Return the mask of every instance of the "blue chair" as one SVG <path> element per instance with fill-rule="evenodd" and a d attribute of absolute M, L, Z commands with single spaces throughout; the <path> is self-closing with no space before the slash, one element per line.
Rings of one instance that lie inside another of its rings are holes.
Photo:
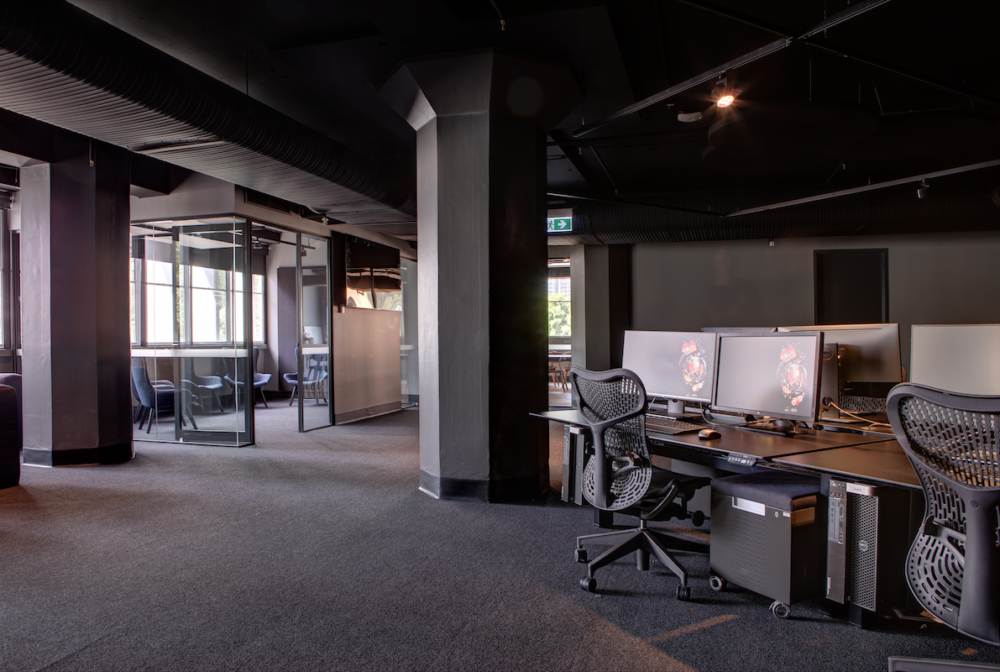
<path fill-rule="evenodd" d="M 253 349 L 253 361 L 254 365 L 253 376 L 253 388 L 256 392 L 259 388 L 262 401 L 264 402 L 265 408 L 267 408 L 266 397 L 265 398 L 263 387 L 271 382 L 272 374 L 258 373 L 257 363 L 259 356 L 259 348 L 255 346 Z"/>
<path fill-rule="evenodd" d="M 323 381 L 328 377 L 328 372 L 326 363 L 327 359 L 327 355 L 317 355 L 304 358 L 303 363 L 306 369 L 303 381 L 303 385 L 317 385 Z M 286 373 L 282 376 L 285 382 L 293 387 L 293 391 L 289 406 L 293 405 L 299 384 L 298 373 L 293 373 Z M 299 358 L 300 348 L 295 347 L 296 363 Z M 317 396 L 317 405 L 321 399 Z"/>
<path fill-rule="evenodd" d="M 193 373 L 188 382 L 192 383 L 197 389 L 199 393 L 199 398 L 201 390 L 207 390 L 214 398 L 218 406 L 220 414 L 224 412 L 221 400 L 220 400 L 218 391 L 223 388 L 223 381 L 222 377 L 216 376 L 200 376 Z"/>
<path fill-rule="evenodd" d="M 271 381 L 271 374 L 262 374 L 257 372 L 257 360 L 259 356 L 259 347 L 253 347 L 253 377 L 254 403 L 256 403 L 256 390 L 260 389 L 261 397 L 266 409 L 268 404 L 262 388 Z M 227 383 L 231 386 L 238 397 L 238 391 L 244 387 L 244 383 L 237 383 L 232 367 L 233 365 L 230 359 L 224 359 L 227 374 L 224 378 Z"/>
<path fill-rule="evenodd" d="M 139 431 L 146 424 L 147 433 L 149 433 L 154 418 L 158 422 L 158 412 L 180 412 L 182 425 L 186 425 L 183 410 L 174 408 L 183 405 L 177 403 L 177 396 L 185 397 L 185 391 L 153 386 L 144 367 L 132 366 L 131 371 L 132 383 L 137 397 L 140 403 L 139 420 Z M 188 408 L 188 415 L 194 429 L 198 429 L 192 413 Z"/>

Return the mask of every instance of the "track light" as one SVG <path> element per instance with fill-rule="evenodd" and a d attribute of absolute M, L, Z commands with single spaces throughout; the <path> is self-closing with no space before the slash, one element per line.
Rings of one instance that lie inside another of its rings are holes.
<path fill-rule="evenodd" d="M 718 108 L 725 108 L 731 106 L 735 101 L 736 97 L 739 93 L 739 90 L 735 88 L 728 88 L 726 77 L 719 77 L 716 82 L 716 86 L 713 88 L 711 96 Z"/>
<path fill-rule="evenodd" d="M 917 190 L 917 199 L 924 199 L 928 194 L 930 187 L 926 180 L 922 180 Z"/>

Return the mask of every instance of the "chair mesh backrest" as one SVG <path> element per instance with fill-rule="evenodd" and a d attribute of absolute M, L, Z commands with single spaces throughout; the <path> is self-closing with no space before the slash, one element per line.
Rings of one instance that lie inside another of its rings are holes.
<path fill-rule="evenodd" d="M 648 451 L 645 438 L 644 415 L 646 396 L 641 382 L 635 374 L 623 369 L 600 373 L 588 372 L 574 368 L 572 372 L 572 380 L 580 401 L 580 410 L 594 426 L 632 413 L 632 417 L 614 423 L 604 428 L 602 434 L 604 452 L 608 458 L 624 456 L 628 451 L 648 461 Z M 652 468 L 644 467 L 612 480 L 609 490 L 612 496 L 606 508 L 610 510 L 620 510 L 638 503 L 647 494 L 652 478 Z M 595 501 L 594 494 L 595 483 L 594 474 L 595 465 L 592 458 L 587 464 L 584 475 L 584 496 L 592 505 Z"/>
<path fill-rule="evenodd" d="M 888 409 L 893 428 L 922 483 L 926 500 L 924 527 L 914 541 L 907 558 L 907 578 L 914 595 L 927 610 L 946 623 L 964 633 L 997 644 L 996 629 L 1000 610 L 991 606 L 993 624 L 971 632 L 959 624 L 960 612 L 983 600 L 995 604 L 1000 595 L 982 594 L 990 582 L 977 575 L 968 586 L 966 576 L 969 535 L 985 532 L 981 547 L 996 557 L 998 517 L 997 504 L 1000 500 L 1000 399 L 951 394 L 914 385 L 900 385 L 890 395 Z M 985 605 L 981 603 L 975 607 L 979 614 Z M 989 567 L 990 572 L 1000 572 L 1000 567 Z M 981 524 L 971 525 L 976 515 Z M 991 627 L 994 634 L 986 634 Z"/>

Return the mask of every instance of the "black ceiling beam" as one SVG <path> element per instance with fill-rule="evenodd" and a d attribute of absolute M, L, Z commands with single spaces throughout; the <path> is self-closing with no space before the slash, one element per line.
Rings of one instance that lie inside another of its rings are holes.
<path fill-rule="evenodd" d="M 616 120 L 630 115 L 718 77 L 730 70 L 734 70 L 788 47 L 794 42 L 795 38 L 784 36 L 771 43 L 642 100 L 596 121 L 576 129 L 572 134 L 574 138 L 579 138 Z M 821 22 L 798 38 L 804 40 L 813 35 L 845 22 L 890 1 L 891 0 L 866 0 Z"/>
<path fill-rule="evenodd" d="M 701 128 L 696 130 L 672 131 L 660 131 L 626 134 L 609 135 L 577 140 L 568 139 L 561 141 L 548 142 L 546 146 L 573 147 L 587 147 L 592 145 L 600 147 L 612 146 L 616 147 L 639 146 L 647 146 L 651 144 L 671 144 L 695 142 L 705 142 L 705 129 Z"/>
<path fill-rule="evenodd" d="M 811 203 L 902 185 L 918 183 L 924 180 L 958 174 L 993 167 L 1000 166 L 1000 160 L 989 161 L 937 171 L 919 174 L 904 178 L 893 180 L 797 199 L 732 212 L 723 216 L 729 218 L 780 209 L 796 205 Z"/>
<path fill-rule="evenodd" d="M 583 147 L 591 144 L 584 142 L 580 143 L 572 141 L 567 131 L 563 131 L 554 128 L 550 134 L 554 141 L 554 145 L 560 147 L 564 154 L 590 189 L 606 190 L 609 186 L 613 190 L 614 188 L 602 172 L 595 170 L 583 155 Z"/>
<path fill-rule="evenodd" d="M 972 92 L 952 86 L 877 59 L 859 54 L 827 42 L 814 41 L 808 38 L 820 31 L 813 30 L 798 39 L 812 46 L 837 56 L 861 63 L 931 87 L 936 88 L 960 97 L 993 107 L 1000 107 L 1000 101 L 986 98 Z M 727 8 L 706 0 L 676 0 L 674 1 L 779 36 L 788 37 L 789 31 Z"/>
<path fill-rule="evenodd" d="M 623 205 L 666 210 L 696 214 L 719 218 L 727 216 L 720 213 L 674 206 L 658 205 L 626 200 L 576 195 L 561 193 L 548 192 L 547 196 L 572 200 L 587 201 L 619 205 Z"/>

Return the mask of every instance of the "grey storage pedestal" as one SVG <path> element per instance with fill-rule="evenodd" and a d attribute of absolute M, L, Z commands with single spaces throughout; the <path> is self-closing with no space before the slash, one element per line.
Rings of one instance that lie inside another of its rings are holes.
<path fill-rule="evenodd" d="M 780 619 L 790 616 L 790 605 L 803 599 L 822 596 L 825 564 L 825 499 L 820 496 L 820 478 L 777 471 L 764 471 L 713 479 L 712 487 L 710 563 L 712 575 L 710 587 L 719 592 L 730 582 L 772 599 L 771 611 Z"/>

